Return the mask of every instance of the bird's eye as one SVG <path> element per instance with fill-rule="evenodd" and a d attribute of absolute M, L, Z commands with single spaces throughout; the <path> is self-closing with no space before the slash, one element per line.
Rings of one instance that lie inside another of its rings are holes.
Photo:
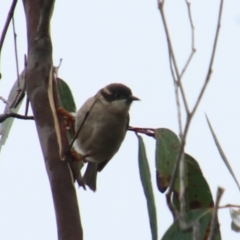
<path fill-rule="evenodd" d="M 121 98 L 121 94 L 117 93 L 113 96 L 117 99 L 120 99 Z"/>

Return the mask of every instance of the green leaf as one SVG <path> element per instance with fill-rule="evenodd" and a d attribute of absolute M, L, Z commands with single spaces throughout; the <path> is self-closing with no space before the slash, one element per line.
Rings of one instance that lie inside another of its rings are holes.
<path fill-rule="evenodd" d="M 163 193 L 168 187 L 170 183 L 172 175 L 172 173 L 178 157 L 180 146 L 180 142 L 176 134 L 170 130 L 165 128 L 160 128 L 155 130 L 156 146 L 156 158 L 157 180 L 157 184 L 159 191 Z"/>
<path fill-rule="evenodd" d="M 65 81 L 59 78 L 57 78 L 57 89 L 60 105 L 63 109 L 67 110 L 69 113 L 76 112 L 76 107 L 74 99 L 71 91 L 69 87 Z M 67 136 L 70 143 L 73 137 L 74 137 L 73 134 L 70 127 L 70 129 L 67 130 Z M 82 164 L 79 165 L 82 167 Z M 74 129 L 74 126 L 73 127 Z"/>
<path fill-rule="evenodd" d="M 14 84 L 10 92 L 8 99 L 7 98 L 8 104 L 5 108 L 4 113 L 5 114 L 10 112 L 17 113 L 22 103 L 23 99 L 25 95 L 25 71 L 23 71 L 19 77 L 19 81 L 17 80 Z M 0 136 L 1 134 L 0 145 L 0 149 L 1 151 L 1 147 L 5 144 L 12 126 L 14 119 L 15 118 L 8 118 L 3 122 L 1 124 L 1 131 Z"/>
<path fill-rule="evenodd" d="M 186 210 L 187 212 L 191 210 L 202 208 L 206 208 L 213 207 L 213 200 L 211 192 L 208 184 L 204 177 L 200 168 L 196 160 L 189 155 L 185 153 L 186 169 L 186 178 L 187 184 L 185 187 L 185 192 Z M 179 209 L 179 192 L 175 189 L 174 193 L 173 194 L 173 201 L 176 207 Z"/>
<path fill-rule="evenodd" d="M 137 135 L 139 143 L 139 151 L 138 155 L 139 165 L 140 176 L 144 192 L 147 202 L 148 212 L 151 230 L 152 238 L 152 240 L 157 240 L 157 217 L 155 203 L 152 186 L 151 182 L 151 178 L 150 171 L 146 154 L 144 143 L 142 137 Z"/>
<path fill-rule="evenodd" d="M 74 99 L 71 91 L 69 87 L 65 81 L 59 78 L 57 78 L 57 90 L 61 107 L 68 111 L 69 112 L 76 112 L 76 107 Z"/>
<path fill-rule="evenodd" d="M 208 209 L 199 209 L 191 211 L 186 214 L 186 221 L 187 223 L 198 222 L 199 230 L 198 228 L 200 237 L 196 239 L 202 240 L 207 239 L 210 232 L 210 226 L 213 210 L 214 209 L 210 208 Z M 180 221 L 175 221 L 170 227 L 167 231 L 162 238 L 162 240 L 192 240 L 193 238 L 193 231 L 191 230 L 185 231 L 180 229 L 179 222 Z M 213 240 L 221 240 L 221 237 L 219 229 L 218 229 L 217 233 L 214 238 Z"/>
<path fill-rule="evenodd" d="M 240 186 L 236 177 L 226 156 L 220 144 L 214 131 L 208 118 L 206 114 L 206 116 L 207 122 L 210 129 L 212 135 L 214 139 L 216 145 L 218 149 L 219 153 L 221 156 L 229 171 L 233 178 L 239 189 L 240 191 Z"/>

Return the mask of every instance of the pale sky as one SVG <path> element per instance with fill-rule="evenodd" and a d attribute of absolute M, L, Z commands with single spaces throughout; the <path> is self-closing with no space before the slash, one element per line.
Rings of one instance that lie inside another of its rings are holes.
<path fill-rule="evenodd" d="M 168 128 L 178 133 L 178 126 L 173 84 L 170 73 L 167 46 L 162 24 L 156 1 L 117 1 L 113 0 L 91 1 L 66 1 L 60 0 L 55 3 L 51 29 L 54 52 L 53 51 L 54 64 L 58 66 L 59 58 L 64 59 L 58 75 L 70 84 L 78 109 L 87 98 L 95 94 L 99 89 L 112 82 L 120 82 L 129 86 L 133 93 L 142 100 L 134 103 L 130 111 L 131 119 L 130 124 L 137 127 Z M 212 78 L 192 123 L 187 140 L 186 151 L 198 161 L 215 199 L 217 187 L 221 185 L 225 190 L 220 204 L 240 204 L 240 195 L 238 189 L 221 158 L 216 148 L 205 119 L 206 112 L 236 175 L 240 179 L 239 157 L 240 153 L 239 141 L 240 121 L 240 0 L 225 0 L 222 23 Z M 16 119 L 6 144 L 0 154 L 0 239 L 9 240 L 48 240 L 57 239 L 55 216 L 49 184 L 34 122 Z M 137 140 L 132 131 L 128 133 L 119 151 L 112 160 L 98 176 L 97 192 L 85 191 L 76 187 L 84 233 L 84 240 L 144 240 L 151 239 L 146 202 L 139 176 Z M 192 0 L 192 11 L 195 28 L 195 43 L 197 51 L 184 77 L 183 82 L 189 105 L 193 106 L 206 76 L 215 32 L 220 1 Z M 166 14 L 178 63 L 182 67 L 190 52 L 190 31 L 185 1 L 166 0 Z M 155 143 L 153 139 L 144 136 L 151 173 L 158 215 L 159 240 L 172 222 L 171 214 L 167 208 L 164 194 L 159 193 L 155 181 Z M 16 71 L 14 54 L 12 26 L 10 26 L 1 55 L 1 70 L 0 95 L 6 98 L 16 78 Z M 24 55 L 27 51 L 26 41 L 25 18 L 21 0 L 19 1 L 15 13 L 19 62 L 20 71 L 24 66 Z M 219 211 L 222 239 L 233 240 L 239 239 L 240 235 L 231 231 L 229 209 Z M 10 5 L 10 1 L 2 1 L 0 9 L 0 31 L 2 30 Z M 0 101 L 1 110 L 6 106 Z M 24 112 L 24 103 L 19 112 Z"/>

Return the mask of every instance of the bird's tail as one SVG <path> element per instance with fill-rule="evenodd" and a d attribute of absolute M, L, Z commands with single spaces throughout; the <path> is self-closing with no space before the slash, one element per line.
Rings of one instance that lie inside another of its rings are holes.
<path fill-rule="evenodd" d="M 92 162 L 88 162 L 88 165 L 83 177 L 85 183 L 92 191 L 96 191 L 97 172 L 97 167 L 98 167 L 97 163 Z"/>

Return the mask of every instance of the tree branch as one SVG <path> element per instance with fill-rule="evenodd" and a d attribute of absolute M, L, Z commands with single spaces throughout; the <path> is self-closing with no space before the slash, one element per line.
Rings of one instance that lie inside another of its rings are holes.
<path fill-rule="evenodd" d="M 28 47 L 28 56 L 26 76 L 26 88 L 27 92 L 34 116 L 37 130 L 49 179 L 54 203 L 58 233 L 58 239 L 67 240 L 83 239 L 83 234 L 79 212 L 77 197 L 72 175 L 73 173 L 70 168 L 68 159 L 63 158 L 63 152 L 68 148 L 68 141 L 63 118 L 58 117 L 56 110 L 59 104 L 55 84 L 53 77 L 52 50 L 52 45 L 49 31 L 50 25 L 50 21 L 54 5 L 54 0 L 23 0 L 27 25 Z"/>
<path fill-rule="evenodd" d="M 11 117 L 24 120 L 34 120 L 34 117 L 32 116 L 26 116 L 15 113 L 8 113 L 6 114 L 0 114 L 0 123 L 1 123 L 7 119 L 7 118 Z"/>
<path fill-rule="evenodd" d="M 223 194 L 224 190 L 223 188 L 218 187 L 216 199 L 215 205 L 214 207 L 211 221 L 210 232 L 208 236 L 207 240 L 213 240 L 216 234 L 218 229 L 219 229 L 219 225 L 217 215 L 218 210 L 220 201 Z"/>
<path fill-rule="evenodd" d="M 212 72 L 212 68 L 215 56 L 220 28 L 221 19 L 222 15 L 223 4 L 223 0 L 220 0 L 220 4 L 217 23 L 216 32 L 213 45 L 211 57 L 205 81 L 200 91 L 199 95 L 195 104 L 191 112 L 188 108 L 188 105 L 182 84 L 181 83 L 181 79 L 189 64 L 195 51 L 195 47 L 194 32 L 194 27 L 191 12 L 190 6 L 190 2 L 186 1 L 188 12 L 189 20 L 191 28 L 192 42 L 192 50 L 186 63 L 180 75 L 179 72 L 169 32 L 164 11 L 164 0 L 158 0 L 158 5 L 162 19 L 165 32 L 167 40 L 170 62 L 170 67 L 172 75 L 174 81 L 176 100 L 178 111 L 180 130 L 181 144 L 178 158 L 174 167 L 173 172 L 171 179 L 166 197 L 168 206 L 174 217 L 175 218 L 178 212 L 171 200 L 171 196 L 177 175 L 179 167 L 181 164 L 180 178 L 182 179 L 184 167 L 183 168 L 184 160 L 184 150 L 187 134 L 194 115 L 202 98 L 208 84 L 210 80 Z M 176 85 L 180 89 L 185 108 L 187 114 L 187 118 L 183 133 L 181 129 L 181 118 L 180 106 L 178 96 L 178 89 L 176 89 Z M 184 214 L 184 198 L 183 193 L 184 187 L 184 183 L 182 180 L 180 184 L 181 185 L 180 198 L 179 200 L 181 204 L 181 215 Z"/>
<path fill-rule="evenodd" d="M 13 0 L 13 1 L 8 14 L 4 27 L 4 29 L 3 29 L 0 41 L 0 54 L 2 49 L 2 48 L 5 38 L 7 31 L 8 28 L 14 12 L 17 2 L 17 0 Z"/>

